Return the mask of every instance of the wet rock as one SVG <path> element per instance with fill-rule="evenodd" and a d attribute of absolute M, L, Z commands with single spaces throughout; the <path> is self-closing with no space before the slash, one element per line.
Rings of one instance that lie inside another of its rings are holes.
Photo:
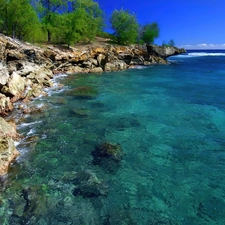
<path fill-rule="evenodd" d="M 8 96 L 12 97 L 11 101 L 14 102 L 22 98 L 23 97 L 23 93 L 25 89 L 26 82 L 25 82 L 24 78 L 21 77 L 18 73 L 14 72 L 13 73 L 12 75 L 11 75 L 9 80 L 6 86 L 5 86 L 1 89 L 2 93 L 3 93 L 7 96 Z"/>
<path fill-rule="evenodd" d="M 1 116 L 5 116 L 9 113 L 8 112 L 12 111 L 13 107 L 12 102 L 11 104 L 10 98 L 5 96 L 5 95 L 0 93 L 0 114 Z"/>
<path fill-rule="evenodd" d="M 5 65 L 1 62 L 0 63 L 0 85 L 4 85 L 8 82 L 9 78 L 9 74 L 7 69 Z"/>
<path fill-rule="evenodd" d="M 108 71 L 117 71 L 124 70 L 128 68 L 127 64 L 123 61 L 121 60 L 114 60 L 116 61 L 106 63 L 105 66 L 104 70 L 107 72 Z"/>
<path fill-rule="evenodd" d="M 86 171 L 81 171 L 77 173 L 75 178 L 73 181 L 73 182 L 76 186 L 74 190 L 73 191 L 73 195 L 76 196 L 81 195 L 84 197 L 89 197 L 87 198 L 93 197 L 97 197 L 105 195 L 107 195 L 108 191 L 107 192 L 108 185 L 107 185 L 99 180 L 95 174 L 92 171 L 88 170 L 84 170 Z"/>
<path fill-rule="evenodd" d="M 96 67 L 89 70 L 91 71 L 88 72 L 93 73 L 102 73 L 103 71 L 104 70 L 100 67 Z"/>
<path fill-rule="evenodd" d="M 19 135 L 18 134 L 16 131 L 14 126 L 8 123 L 2 118 L 0 116 L 0 176 L 1 176 L 5 175 L 8 171 L 11 162 L 12 162 L 16 159 L 19 154 L 19 153 L 14 144 L 14 140 L 18 140 Z"/>

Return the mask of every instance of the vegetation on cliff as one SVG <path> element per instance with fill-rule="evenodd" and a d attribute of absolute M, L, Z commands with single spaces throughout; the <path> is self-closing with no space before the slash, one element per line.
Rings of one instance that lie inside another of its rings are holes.
<path fill-rule="evenodd" d="M 11 37 L 30 42 L 41 42 L 56 43 L 72 45 L 80 41 L 89 42 L 93 40 L 98 35 L 104 34 L 103 30 L 106 26 L 107 22 L 104 17 L 104 13 L 97 2 L 92 0 L 0 0 L 0 32 Z M 114 32 L 113 36 L 115 41 L 119 44 L 130 44 L 140 42 L 149 44 L 154 42 L 154 39 L 158 37 L 159 33 L 159 28 L 156 23 L 150 24 L 143 27 L 138 24 L 136 16 L 128 11 L 123 9 L 119 10 L 114 10 L 110 17 L 111 28 Z"/>

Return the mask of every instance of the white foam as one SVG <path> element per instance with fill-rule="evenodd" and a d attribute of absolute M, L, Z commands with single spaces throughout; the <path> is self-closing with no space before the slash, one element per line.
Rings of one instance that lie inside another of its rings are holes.
<path fill-rule="evenodd" d="M 35 121 L 37 122 L 23 123 L 22 124 L 18 126 L 18 128 L 30 126 L 40 123 L 42 123 L 42 121 Z"/>
<path fill-rule="evenodd" d="M 60 80 L 69 75 L 65 74 L 58 74 L 56 75 L 55 75 L 53 79 L 50 80 L 53 82 L 53 86 L 51 87 L 46 88 L 44 89 L 48 94 L 50 96 L 55 93 L 59 93 L 64 91 L 67 87 L 66 86 L 62 86 L 60 83 Z"/>
<path fill-rule="evenodd" d="M 225 56 L 225 53 L 215 53 L 201 52 L 189 52 L 191 53 L 187 53 L 176 56 L 174 57 L 198 57 L 213 56 Z"/>
<path fill-rule="evenodd" d="M 30 130 L 27 134 L 27 136 L 35 133 L 36 130 L 34 128 L 30 129 Z"/>

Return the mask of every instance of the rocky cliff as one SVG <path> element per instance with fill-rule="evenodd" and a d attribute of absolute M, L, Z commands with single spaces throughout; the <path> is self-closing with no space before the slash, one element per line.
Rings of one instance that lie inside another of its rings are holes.
<path fill-rule="evenodd" d="M 186 52 L 186 50 L 182 48 L 179 48 L 171 46 L 164 46 L 150 45 L 145 46 L 147 47 L 147 52 L 151 55 L 165 59 L 171 56 L 172 56 L 184 53 Z"/>
<path fill-rule="evenodd" d="M 34 46 L 30 44 L 17 41 L 0 34 L 0 116 L 4 117 L 13 110 L 14 102 L 21 100 L 26 101 L 44 94 L 45 96 L 44 87 L 52 87 L 52 79 L 55 73 L 100 73 L 104 71 L 115 71 L 127 69 L 138 65 L 163 64 L 167 64 L 166 57 L 184 52 L 176 48 L 169 48 L 154 46 L 145 47 L 136 45 L 130 46 L 122 46 L 103 44 L 84 45 L 68 49 L 60 47 L 49 46 L 41 47 Z M 11 161 L 15 159 L 19 154 L 12 142 L 18 137 L 15 128 L 7 123 L 4 119 L 0 117 L 0 176 L 6 174 Z"/>

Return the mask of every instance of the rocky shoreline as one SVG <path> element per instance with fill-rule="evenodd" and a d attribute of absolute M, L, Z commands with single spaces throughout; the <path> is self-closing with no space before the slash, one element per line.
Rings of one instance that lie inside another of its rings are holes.
<path fill-rule="evenodd" d="M 8 121 L 4 118 L 13 111 L 16 101 L 27 102 L 39 96 L 47 95 L 44 88 L 53 86 L 52 80 L 54 74 L 63 73 L 98 73 L 123 70 L 135 67 L 140 65 L 167 64 L 166 58 L 170 56 L 180 54 L 186 51 L 175 47 L 163 47 L 152 45 L 145 47 L 136 45 L 128 46 L 121 46 L 108 44 L 90 45 L 79 46 L 79 48 L 68 48 L 50 46 L 42 47 L 34 46 L 30 44 L 17 41 L 0 34 L 0 176 L 4 176 L 8 171 L 11 162 L 15 160 L 19 153 L 13 142 L 19 139 L 19 135 L 16 131 L 16 122 Z M 30 113 L 32 109 L 27 108 L 20 104 L 19 106 L 23 113 Z"/>

